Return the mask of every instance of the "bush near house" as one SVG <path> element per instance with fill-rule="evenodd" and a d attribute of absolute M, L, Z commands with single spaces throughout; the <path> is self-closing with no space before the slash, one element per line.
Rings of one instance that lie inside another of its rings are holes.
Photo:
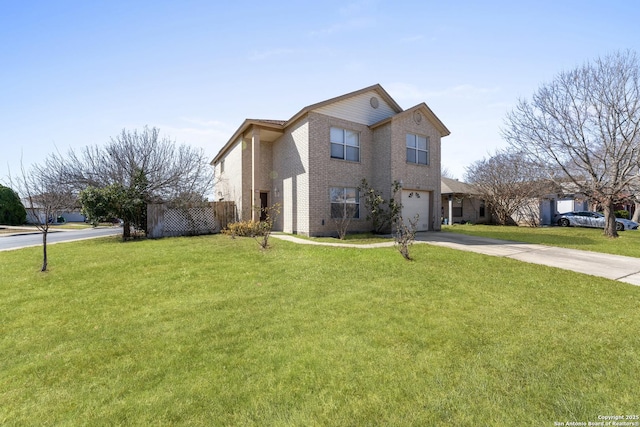
<path fill-rule="evenodd" d="M 226 228 L 222 230 L 222 233 L 229 236 L 233 238 L 238 237 L 253 237 L 259 233 L 260 225 L 259 221 L 239 221 L 237 222 L 229 223 Z"/>
<path fill-rule="evenodd" d="M 625 210 L 618 210 L 614 212 L 614 213 L 617 218 L 630 219 L 630 215 L 629 211 Z"/>

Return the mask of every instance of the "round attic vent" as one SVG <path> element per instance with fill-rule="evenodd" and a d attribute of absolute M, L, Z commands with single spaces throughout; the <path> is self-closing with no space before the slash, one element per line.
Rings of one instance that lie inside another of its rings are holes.
<path fill-rule="evenodd" d="M 378 98 L 374 96 L 370 98 L 370 105 L 373 107 L 371 108 L 377 109 L 379 105 L 379 103 Z"/>
<path fill-rule="evenodd" d="M 414 120 L 416 123 L 420 123 L 422 120 L 422 114 L 420 112 L 416 111 L 415 113 L 414 111 Z"/>

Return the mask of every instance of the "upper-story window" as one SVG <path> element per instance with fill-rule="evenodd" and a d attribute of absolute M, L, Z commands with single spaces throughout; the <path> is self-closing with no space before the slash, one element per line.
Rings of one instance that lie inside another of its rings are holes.
<path fill-rule="evenodd" d="M 223 173 L 225 168 L 225 160 L 223 159 L 220 163 L 220 173 Z"/>
<path fill-rule="evenodd" d="M 330 131 L 331 153 L 331 158 L 341 159 L 351 161 L 358 162 L 360 153 L 359 133 L 349 130 L 331 127 Z"/>
<path fill-rule="evenodd" d="M 428 139 L 427 137 L 411 134 L 406 134 L 406 161 L 409 163 L 413 163 L 427 165 L 429 160 L 428 157 Z"/>

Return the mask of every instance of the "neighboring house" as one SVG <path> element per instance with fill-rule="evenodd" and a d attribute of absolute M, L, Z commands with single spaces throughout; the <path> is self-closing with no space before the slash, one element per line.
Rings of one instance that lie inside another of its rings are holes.
<path fill-rule="evenodd" d="M 216 200 L 236 201 L 239 219 L 260 219 L 260 214 L 254 208 L 279 204 L 282 210 L 274 225 L 275 230 L 312 236 L 335 235 L 336 229 L 332 216 L 339 212 L 355 212 L 349 228 L 351 232 L 372 230 L 371 222 L 366 220 L 366 211 L 357 189 L 363 179 L 388 199 L 394 181 L 400 182 L 404 219 L 419 215 L 418 230 L 440 230 L 441 199 L 440 192 L 441 138 L 451 133 L 424 102 L 404 111 L 379 84 L 360 90 L 305 107 L 287 121 L 246 119 L 212 161 L 217 181 L 215 192 Z"/>
<path fill-rule="evenodd" d="M 28 224 L 44 224 L 45 220 L 51 223 L 57 223 L 57 219 L 60 217 L 64 218 L 65 222 L 84 222 L 86 218 L 80 211 L 79 209 L 69 210 L 63 210 L 52 215 L 47 220 L 46 209 L 36 203 L 35 202 L 33 210 L 29 208 L 29 200 L 23 197 L 22 202 L 25 207 L 27 213 L 26 222 Z"/>
<path fill-rule="evenodd" d="M 588 199 L 583 194 L 564 194 L 560 193 L 547 195 L 539 200 L 539 225 L 557 225 L 553 223 L 553 221 L 556 214 L 564 213 L 574 211 L 590 211 Z"/>
<path fill-rule="evenodd" d="M 590 204 L 588 199 L 581 193 L 573 193 L 572 185 L 568 184 L 564 184 L 558 186 L 548 194 L 536 199 L 532 199 L 530 204 L 524 207 L 513 216 L 514 221 L 519 224 L 533 226 L 544 226 L 555 225 L 554 220 L 555 215 L 573 211 L 585 211 L 590 210 Z"/>
<path fill-rule="evenodd" d="M 464 223 L 468 222 L 475 223 L 489 223 L 491 218 L 489 210 L 485 205 L 485 201 L 479 197 L 478 192 L 474 186 L 451 178 L 441 177 L 441 184 L 442 206 L 442 222 L 446 224 Z"/>
<path fill-rule="evenodd" d="M 64 211 L 55 216 L 55 218 L 49 218 L 49 222 L 56 223 L 58 218 L 60 217 L 64 218 L 64 222 L 83 222 L 87 219 L 84 215 L 79 212 L 74 212 Z M 27 213 L 27 217 L 26 222 L 29 224 L 43 224 L 45 220 L 45 214 L 43 209 L 36 207 L 35 209 L 36 217 L 30 209 L 26 209 Z"/>

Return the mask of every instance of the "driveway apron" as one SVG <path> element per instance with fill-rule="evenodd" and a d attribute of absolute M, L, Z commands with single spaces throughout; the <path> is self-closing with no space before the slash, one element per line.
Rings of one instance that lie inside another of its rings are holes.
<path fill-rule="evenodd" d="M 506 257 L 529 263 L 544 265 L 606 278 L 640 286 L 640 258 L 606 254 L 601 253 L 533 244 L 492 239 L 447 232 L 425 232 L 417 234 L 416 240 L 430 244 L 460 250 L 470 251 L 492 256 Z"/>

